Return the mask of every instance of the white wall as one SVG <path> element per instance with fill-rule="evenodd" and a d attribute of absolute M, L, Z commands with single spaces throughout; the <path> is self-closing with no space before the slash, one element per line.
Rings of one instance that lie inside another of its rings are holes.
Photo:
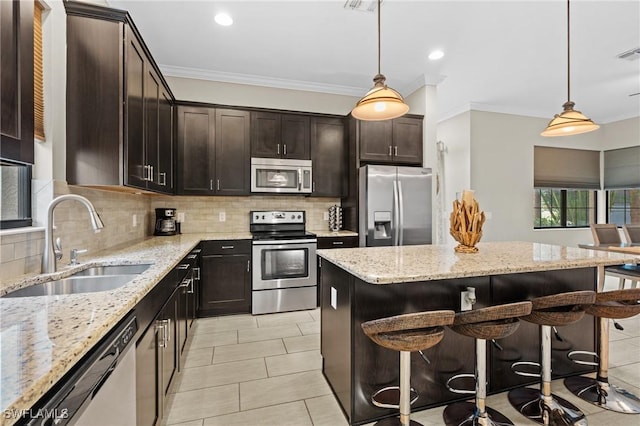
<path fill-rule="evenodd" d="M 257 107 L 332 114 L 347 115 L 355 105 L 359 98 L 350 96 L 256 86 L 250 85 L 218 82 L 179 77 L 165 76 L 170 88 L 177 100 L 183 100 L 236 106 Z"/>
<path fill-rule="evenodd" d="M 455 193 L 467 188 L 475 190 L 481 209 L 490 215 L 483 229 L 483 241 L 519 240 L 571 245 L 592 241 L 590 229 L 533 230 L 533 145 L 598 150 L 603 150 L 633 145 L 637 145 L 640 140 L 640 117 L 602 125 L 600 130 L 585 134 L 560 138 L 543 138 L 539 134 L 548 123 L 547 119 L 479 111 L 470 111 L 438 123 L 438 139 L 443 141 L 447 150 L 445 154 L 445 188 L 447 203 L 444 210 L 450 212 Z M 599 191 L 598 202 L 598 221 L 604 221 L 605 206 L 604 191 Z"/>

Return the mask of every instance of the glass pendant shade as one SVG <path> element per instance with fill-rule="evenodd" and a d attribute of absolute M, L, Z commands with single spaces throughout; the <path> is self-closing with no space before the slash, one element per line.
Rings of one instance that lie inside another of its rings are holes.
<path fill-rule="evenodd" d="M 563 105 L 564 111 L 560 114 L 556 114 L 547 127 L 541 134 L 541 136 L 550 137 L 575 135 L 592 131 L 597 130 L 600 126 L 596 124 L 579 111 L 573 109 L 575 104 L 569 100 Z"/>
<path fill-rule="evenodd" d="M 384 84 L 386 78 L 382 75 L 378 74 L 374 79 L 374 87 L 366 93 L 364 97 L 359 100 L 351 113 L 356 119 L 368 121 L 378 121 L 387 120 L 399 117 L 405 114 L 409 111 L 409 106 L 404 102 L 403 98 L 398 92 Z"/>

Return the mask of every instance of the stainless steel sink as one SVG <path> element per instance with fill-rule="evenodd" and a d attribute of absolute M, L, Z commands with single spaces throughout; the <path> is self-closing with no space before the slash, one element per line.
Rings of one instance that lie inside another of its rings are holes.
<path fill-rule="evenodd" d="M 112 290 L 123 286 L 138 276 L 134 274 L 127 274 L 129 275 L 74 276 L 54 281 L 34 285 L 16 290 L 1 297 L 25 297 L 55 295 L 62 295 L 97 292 Z"/>
<path fill-rule="evenodd" d="M 92 276 L 119 275 L 140 274 L 147 270 L 151 265 L 149 264 L 133 264 L 131 265 L 114 265 L 100 266 L 92 267 L 74 274 L 71 277 Z"/>

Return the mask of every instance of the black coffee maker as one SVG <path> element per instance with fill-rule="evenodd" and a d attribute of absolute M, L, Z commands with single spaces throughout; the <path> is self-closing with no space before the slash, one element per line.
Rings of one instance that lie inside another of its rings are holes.
<path fill-rule="evenodd" d="M 174 208 L 155 208 L 156 215 L 156 219 L 155 226 L 154 235 L 159 236 L 169 236 L 177 234 L 176 209 Z"/>

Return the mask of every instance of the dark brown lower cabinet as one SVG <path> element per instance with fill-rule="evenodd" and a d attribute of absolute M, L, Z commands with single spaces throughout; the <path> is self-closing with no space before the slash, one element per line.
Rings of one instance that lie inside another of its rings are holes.
<path fill-rule="evenodd" d="M 206 241 L 202 243 L 200 302 L 198 316 L 209 316 L 251 312 L 251 242 L 247 240 L 233 240 L 229 241 Z"/>
<path fill-rule="evenodd" d="M 159 419 L 159 404 L 158 367 L 157 349 L 158 341 L 158 328 L 152 324 L 151 326 L 137 343 L 136 350 L 136 397 L 137 425 L 142 426 L 154 426 Z"/>

